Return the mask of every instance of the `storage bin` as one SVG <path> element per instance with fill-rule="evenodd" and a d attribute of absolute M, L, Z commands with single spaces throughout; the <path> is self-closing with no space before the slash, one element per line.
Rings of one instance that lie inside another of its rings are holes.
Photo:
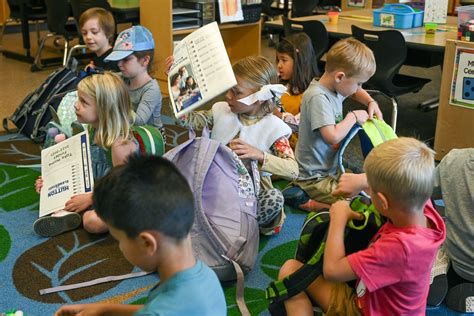
<path fill-rule="evenodd" d="M 374 18 L 374 26 L 390 27 L 399 29 L 403 29 L 417 27 L 421 27 L 423 24 L 423 10 L 414 9 L 406 4 L 387 4 L 382 8 L 373 10 Z"/>
<path fill-rule="evenodd" d="M 464 40 L 471 41 L 471 37 L 474 36 L 472 30 L 474 27 L 474 5 L 470 5 L 466 6 L 461 6 L 456 8 L 458 16 L 458 40 Z"/>

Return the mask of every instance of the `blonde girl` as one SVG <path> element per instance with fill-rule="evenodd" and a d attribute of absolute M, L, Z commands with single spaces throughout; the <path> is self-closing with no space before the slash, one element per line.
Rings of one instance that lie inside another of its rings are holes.
<path fill-rule="evenodd" d="M 95 74 L 84 79 L 78 84 L 78 101 L 75 106 L 78 123 L 88 124 L 89 135 L 91 139 L 91 149 L 94 178 L 100 178 L 113 166 L 124 164 L 130 154 L 137 152 L 138 145 L 130 130 L 133 119 L 133 114 L 127 87 L 119 76 L 111 72 L 106 72 L 102 74 Z M 55 215 L 38 219 L 34 226 L 35 231 L 41 235 L 48 236 L 53 236 L 75 228 L 80 224 L 77 213 L 84 212 L 82 220 L 85 229 L 91 233 L 102 233 L 108 230 L 106 225 L 96 214 L 94 210 L 89 210 L 92 205 L 92 193 L 87 193 L 73 196 L 66 204 L 63 211 Z M 36 191 L 40 192 L 42 185 L 41 177 L 36 184 Z"/>
<path fill-rule="evenodd" d="M 226 93 L 225 102 L 218 102 L 213 105 L 211 110 L 188 113 L 183 119 L 184 124 L 198 130 L 208 126 L 211 130 L 211 138 L 229 146 L 243 161 L 254 160 L 258 162 L 262 187 L 259 197 L 260 206 L 257 216 L 262 233 L 269 234 L 278 232 L 284 220 L 283 207 L 283 197 L 280 191 L 274 188 L 270 178 L 272 174 L 289 179 L 295 179 L 298 174 L 298 166 L 288 140 L 292 130 L 284 122 L 272 114 L 278 97 L 286 90 L 284 86 L 278 84 L 278 76 L 272 63 L 264 57 L 246 57 L 233 65 L 233 70 L 238 84 Z"/>

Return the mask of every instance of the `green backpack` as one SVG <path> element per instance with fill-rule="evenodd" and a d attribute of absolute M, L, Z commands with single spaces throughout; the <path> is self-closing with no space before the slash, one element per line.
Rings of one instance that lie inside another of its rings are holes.
<path fill-rule="evenodd" d="M 309 213 L 305 221 L 301 232 L 295 259 L 305 264 L 300 269 L 283 279 L 271 282 L 266 290 L 266 297 L 270 302 L 269 308 L 271 315 L 286 315 L 284 301 L 298 294 L 304 290 L 319 276 L 323 274 L 323 257 L 329 225 L 329 211 L 322 211 Z M 350 254 L 367 248 L 370 241 L 385 221 L 367 197 L 358 196 L 351 201 L 350 205 L 353 210 L 364 214 L 364 220 L 360 221 L 349 221 L 345 230 L 345 244 L 346 254 Z"/>

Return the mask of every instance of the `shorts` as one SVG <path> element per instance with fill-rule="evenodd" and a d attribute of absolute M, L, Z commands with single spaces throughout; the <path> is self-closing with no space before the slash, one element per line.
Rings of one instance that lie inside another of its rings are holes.
<path fill-rule="evenodd" d="M 358 316 L 362 315 L 362 311 L 358 308 L 356 300 L 356 294 L 353 288 L 349 287 L 346 283 L 337 283 L 333 288 L 331 292 L 331 296 L 329 306 L 327 312 L 324 314 L 327 316 Z"/>

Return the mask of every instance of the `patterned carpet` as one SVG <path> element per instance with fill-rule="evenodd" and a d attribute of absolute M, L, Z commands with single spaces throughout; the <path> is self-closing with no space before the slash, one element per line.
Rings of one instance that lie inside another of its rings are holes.
<path fill-rule="evenodd" d="M 104 284 L 46 295 L 40 295 L 38 290 L 51 287 L 81 282 L 111 275 L 119 275 L 139 271 L 123 258 L 116 243 L 108 234 L 98 235 L 90 235 L 81 228 L 50 239 L 40 237 L 34 234 L 32 226 L 38 215 L 38 197 L 33 188 L 34 181 L 40 173 L 38 167 L 40 150 L 39 146 L 24 138 L 11 139 L 11 135 L 2 135 L 0 139 L 0 269 L 0 313 L 15 308 L 23 311 L 28 315 L 51 315 L 64 303 L 116 302 L 129 304 L 143 303 L 150 289 L 159 280 L 156 274 L 138 278 Z M 296 247 L 296 243 L 305 214 L 299 211 L 287 209 L 287 219 L 281 233 L 275 236 L 261 238 L 260 247 L 256 265 L 245 279 L 245 298 L 252 315 L 268 315 L 264 291 L 268 283 L 276 277 L 279 268 L 286 259 L 293 257 Z M 171 119 L 165 117 L 168 141 L 172 147 L 186 139 L 188 132 L 174 125 Z M 235 302 L 235 282 L 224 283 L 229 315 L 239 315 Z M 427 311 L 427 315 L 458 315 L 441 307 Z"/>

